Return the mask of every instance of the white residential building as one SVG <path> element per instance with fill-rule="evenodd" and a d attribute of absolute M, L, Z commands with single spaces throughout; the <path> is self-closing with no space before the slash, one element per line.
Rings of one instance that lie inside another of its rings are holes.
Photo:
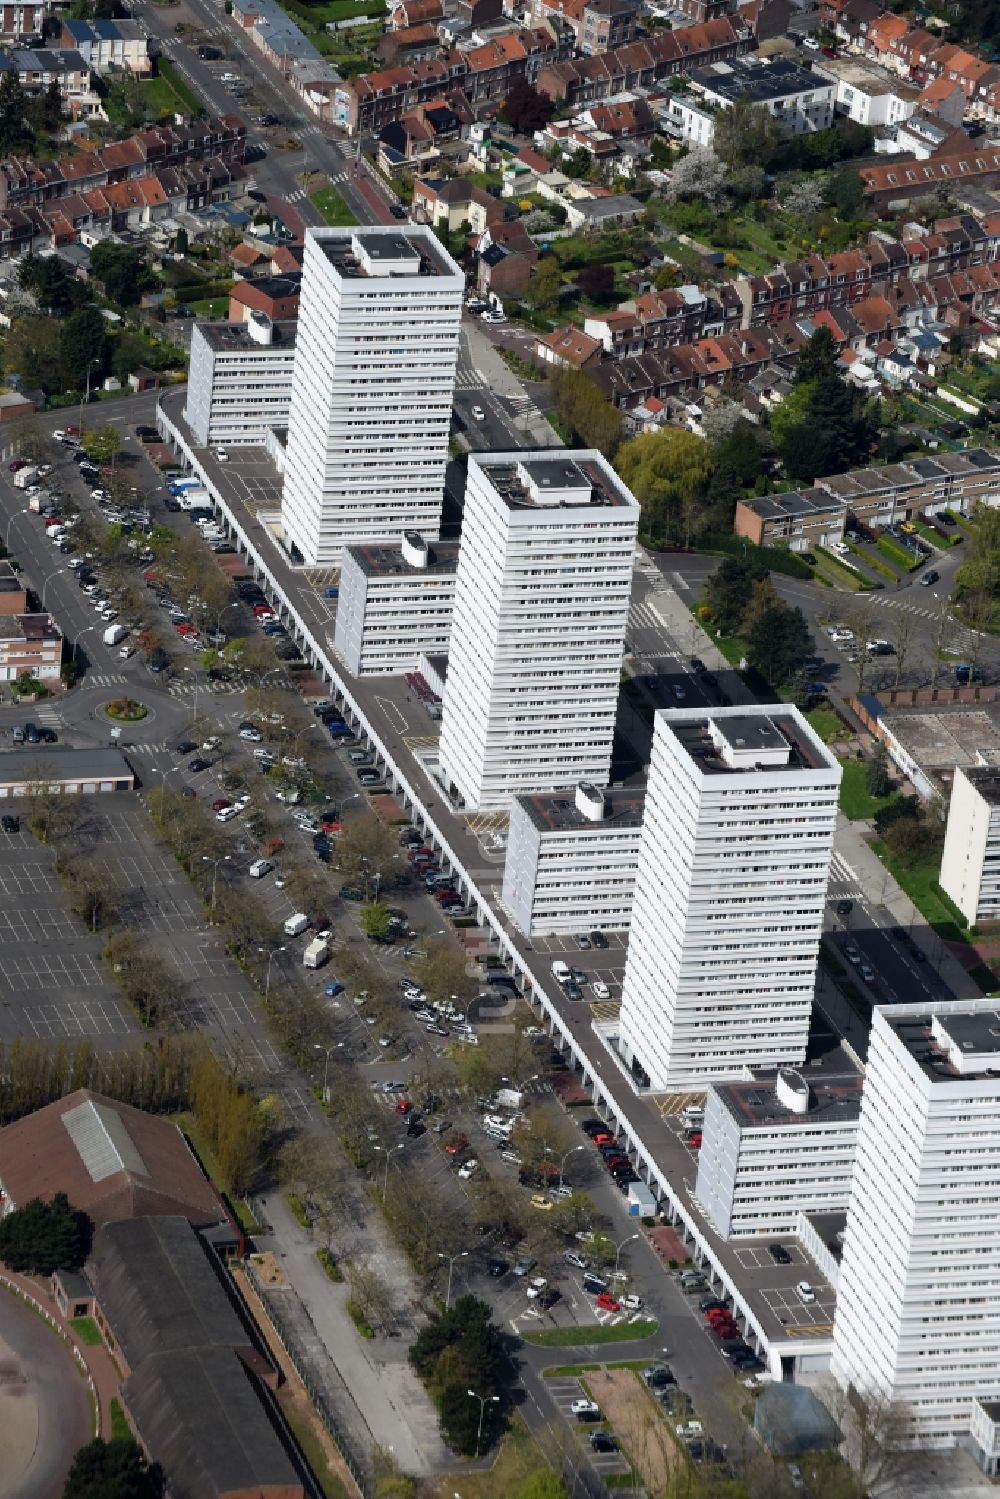
<path fill-rule="evenodd" d="M 619 1049 L 636 1082 L 655 1090 L 678 1089 L 763 1068 L 802 1064 L 805 1054 L 838 803 L 840 765 L 794 706 L 783 705 L 664 711 L 656 715 L 641 848 L 620 1016 Z"/>
<path fill-rule="evenodd" d="M 269 429 L 288 425 L 297 325 L 295 321 L 273 322 L 260 312 L 253 312 L 244 323 L 193 323 L 185 417 L 200 446 L 264 445 Z"/>
<path fill-rule="evenodd" d="M 869 127 L 894 127 L 914 113 L 921 90 L 906 83 L 895 74 L 857 57 L 845 57 L 829 60 L 824 58 L 813 63 L 812 73 L 835 84 L 835 111 L 845 115 L 858 124 Z"/>
<path fill-rule="evenodd" d="M 1000 769 L 988 765 L 955 769 L 939 878 L 940 886 L 971 924 L 1000 920 Z"/>
<path fill-rule="evenodd" d="M 718 1232 L 727 1238 L 796 1234 L 800 1212 L 827 1213 L 845 1209 L 849 1199 L 861 1102 L 862 1078 L 842 1057 L 843 1071 L 812 1074 L 786 1069 L 754 1076 L 751 1081 L 710 1086 L 706 1101 L 695 1194 Z"/>
<path fill-rule="evenodd" d="M 915 1446 L 948 1448 L 970 1433 L 975 1403 L 1000 1400 L 1000 1017 L 992 1001 L 954 1000 L 876 1008 L 870 1037 L 855 1167 L 840 1274 L 831 1369 L 838 1382 L 896 1404 L 907 1420 Z"/>
<path fill-rule="evenodd" d="M 502 900 L 520 929 L 528 936 L 627 930 L 630 922 L 640 844 L 644 791 L 628 788 L 603 789 L 584 783 L 572 791 L 516 797 L 511 807 L 502 893 Z"/>
<path fill-rule="evenodd" d="M 339 563 L 343 547 L 354 542 L 400 540 L 407 529 L 430 537 L 438 535 L 452 409 L 464 276 L 429 228 L 409 225 L 387 228 L 307 229 L 281 513 L 284 540 L 294 559 L 308 565 Z"/>
<path fill-rule="evenodd" d="M 784 135 L 796 135 L 826 129 L 833 123 L 836 83 L 781 57 L 766 58 L 756 53 L 689 70 L 690 91 L 688 95 L 673 95 L 660 117 L 670 135 L 705 147 L 713 145 L 717 113 L 744 99 L 772 114 Z"/>
<path fill-rule="evenodd" d="M 398 674 L 416 670 L 424 653 L 438 654 L 447 651 L 451 625 L 459 542 L 427 542 L 417 533 L 405 533 L 400 546 L 369 544 L 346 547 L 343 555 L 334 639 L 336 650 L 354 676 Z"/>
<path fill-rule="evenodd" d="M 550 449 L 470 456 L 440 748 L 440 778 L 465 808 L 506 808 L 517 794 L 574 786 L 582 780 L 601 786 L 608 784 L 639 513 L 635 499 L 599 452 L 588 450 Z"/>

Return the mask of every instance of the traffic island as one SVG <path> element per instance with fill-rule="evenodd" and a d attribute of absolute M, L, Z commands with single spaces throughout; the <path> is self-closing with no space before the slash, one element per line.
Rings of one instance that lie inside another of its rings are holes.
<path fill-rule="evenodd" d="M 119 698 L 106 703 L 101 710 L 106 717 L 118 723 L 138 723 L 147 717 L 149 710 L 146 705 L 138 701 L 127 698 Z"/>

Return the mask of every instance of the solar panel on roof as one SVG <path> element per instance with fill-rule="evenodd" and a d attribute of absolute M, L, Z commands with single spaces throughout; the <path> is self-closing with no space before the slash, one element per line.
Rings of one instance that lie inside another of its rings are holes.
<path fill-rule="evenodd" d="M 120 1115 L 113 1109 L 89 1100 L 63 1114 L 62 1121 L 92 1181 L 98 1182 L 123 1170 L 148 1177 L 150 1174 Z"/>

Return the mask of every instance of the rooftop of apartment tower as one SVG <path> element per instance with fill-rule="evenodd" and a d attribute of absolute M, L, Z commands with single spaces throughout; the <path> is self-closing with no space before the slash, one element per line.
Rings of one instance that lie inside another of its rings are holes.
<path fill-rule="evenodd" d="M 411 276 L 450 276 L 457 273 L 434 235 L 420 226 L 384 230 L 358 229 L 340 234 L 318 233 L 312 237 L 331 263 L 344 278 L 392 279 Z"/>
<path fill-rule="evenodd" d="M 710 709 L 686 715 L 683 711 L 670 712 L 667 721 L 671 731 L 700 771 L 706 774 L 765 773 L 813 772 L 833 768 L 836 763 L 791 712 L 775 709 L 753 713 L 713 714 Z"/>
<path fill-rule="evenodd" d="M 629 490 L 591 454 L 572 455 L 557 449 L 550 452 L 539 452 L 521 457 L 514 454 L 488 455 L 476 454 L 474 459 L 496 492 L 511 510 L 543 510 L 560 508 L 633 506 L 635 502 Z"/>
<path fill-rule="evenodd" d="M 947 1008 L 925 1014 L 886 1015 L 887 1023 L 899 1041 L 920 1065 L 923 1073 L 933 1081 L 949 1083 L 990 1079 L 1000 1087 L 1000 1013 L 983 1002 L 970 1002 L 968 1008 L 949 1012 Z"/>

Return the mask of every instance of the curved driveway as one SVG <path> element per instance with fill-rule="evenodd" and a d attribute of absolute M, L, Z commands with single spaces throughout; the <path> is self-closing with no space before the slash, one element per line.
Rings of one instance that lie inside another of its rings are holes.
<path fill-rule="evenodd" d="M 70 1465 L 77 1450 L 94 1436 L 86 1382 L 68 1348 L 41 1317 L 6 1289 L 0 1287 L 0 1449 L 5 1453 L 0 1468 L 0 1499 L 60 1499 Z"/>

